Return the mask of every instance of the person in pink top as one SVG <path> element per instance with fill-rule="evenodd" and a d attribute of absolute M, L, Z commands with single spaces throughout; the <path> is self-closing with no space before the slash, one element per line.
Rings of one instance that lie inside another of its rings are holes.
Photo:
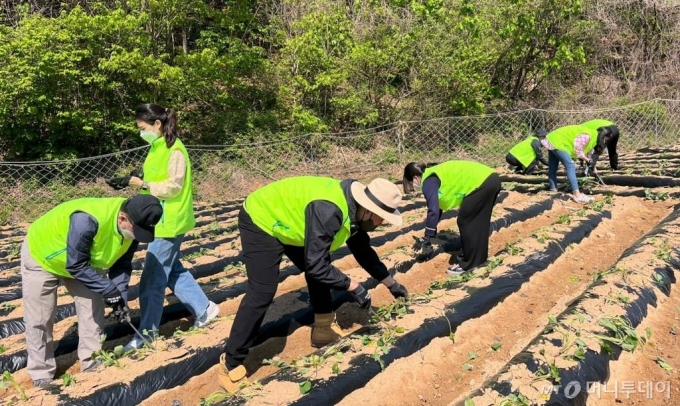
<path fill-rule="evenodd" d="M 600 153 L 611 137 L 611 134 L 579 125 L 569 125 L 557 129 L 549 133 L 541 142 L 549 152 L 548 178 L 550 191 L 557 191 L 557 170 L 560 162 L 564 165 L 568 180 L 571 187 L 573 200 L 579 203 L 589 203 L 593 198 L 580 192 L 576 176 L 576 166 L 574 160 L 579 159 L 591 168 L 592 173 L 597 173 L 592 157 L 595 150 Z"/>

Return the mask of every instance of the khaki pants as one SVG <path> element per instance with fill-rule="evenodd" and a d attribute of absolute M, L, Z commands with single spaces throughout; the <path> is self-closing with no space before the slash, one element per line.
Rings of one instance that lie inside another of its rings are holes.
<path fill-rule="evenodd" d="M 43 269 L 29 253 L 28 245 L 25 240 L 21 249 L 21 268 L 25 331 L 28 359 L 27 369 L 30 376 L 34 381 L 40 379 L 54 379 L 56 370 L 56 362 L 54 356 L 53 326 L 56 313 L 57 291 L 60 281 L 74 298 L 77 316 L 79 341 L 78 350 L 78 356 L 81 361 L 81 371 L 86 371 L 96 365 L 91 354 L 101 348 L 100 338 L 104 321 L 104 303 L 101 295 L 90 290 L 80 282 L 74 279 L 59 277 Z"/>

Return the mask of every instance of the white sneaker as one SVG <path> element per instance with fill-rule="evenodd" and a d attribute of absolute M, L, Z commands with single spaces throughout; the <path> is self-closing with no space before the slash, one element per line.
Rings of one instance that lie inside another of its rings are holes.
<path fill-rule="evenodd" d="M 588 203 L 594 200 L 594 198 L 583 193 L 582 193 L 578 196 L 580 197 L 572 197 L 573 200 L 578 203 Z"/>
<path fill-rule="evenodd" d="M 209 305 L 204 314 L 197 318 L 193 326 L 199 328 L 201 328 L 205 326 L 219 315 L 220 310 L 218 305 L 211 301 L 209 301 Z"/>
<path fill-rule="evenodd" d="M 124 346 L 124 351 L 127 352 L 131 350 L 137 350 L 143 347 L 144 346 L 144 342 L 141 338 L 136 335 L 135 335 L 131 341 Z"/>

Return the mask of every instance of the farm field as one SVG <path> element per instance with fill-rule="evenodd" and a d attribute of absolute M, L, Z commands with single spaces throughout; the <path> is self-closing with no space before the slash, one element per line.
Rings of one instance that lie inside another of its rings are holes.
<path fill-rule="evenodd" d="M 545 191 L 546 175 L 520 176 L 501 171 L 504 189 L 493 212 L 489 264 L 476 270 L 470 278 L 450 277 L 444 272 L 456 254 L 456 210 L 443 214 L 435 257 L 421 264 L 412 257 L 413 238 L 422 235 L 426 208 L 422 197 L 406 198 L 402 205 L 403 227 L 386 226 L 371 234 L 374 248 L 411 295 L 409 303 L 395 302 L 387 289 L 368 276 L 344 247 L 334 253 L 335 265 L 369 289 L 373 298 L 374 315 L 358 309 L 347 293 L 333 292 L 338 321 L 347 334 L 342 341 L 317 351 L 308 343 L 314 314 L 309 310 L 304 276 L 288 261 L 282 262 L 278 292 L 246 363 L 251 384 L 231 398 L 219 389 L 216 366 L 245 290 L 246 275 L 242 261 L 236 221 L 241 201 L 196 205 L 197 227 L 184 239 L 183 262 L 192 271 L 210 299 L 220 305 L 220 318 L 204 329 L 192 330 L 188 313 L 167 290 L 162 329 L 153 349 L 145 349 L 121 356 L 115 348 L 130 340 L 132 328 L 109 320 L 101 358 L 111 364 L 93 373 L 78 373 L 76 317 L 71 296 L 61 287 L 54 333 L 59 375 L 67 374 L 76 380 L 56 379 L 48 390 L 35 389 L 27 375 L 18 251 L 25 232 L 25 224 L 0 228 L 0 371 L 8 371 L 3 381 L 9 388 L 0 394 L 0 403 L 40 405 L 295 405 L 357 404 L 388 405 L 531 405 L 609 405 L 613 404 L 676 405 L 680 396 L 680 296 L 675 285 L 680 262 L 680 148 L 663 150 L 647 149 L 619 156 L 621 170 L 600 169 L 605 186 L 584 178 L 581 190 L 595 195 L 597 200 L 584 206 L 570 200 L 567 193 Z M 130 293 L 133 319 L 138 320 L 138 287 L 146 247 L 142 244 L 134 259 Z M 605 156 L 600 166 L 609 168 Z"/>

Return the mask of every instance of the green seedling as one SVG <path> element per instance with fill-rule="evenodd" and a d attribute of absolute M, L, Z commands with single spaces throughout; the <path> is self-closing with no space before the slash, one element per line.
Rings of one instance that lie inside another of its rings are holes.
<path fill-rule="evenodd" d="M 497 341 L 491 345 L 491 349 L 494 351 L 498 351 L 502 346 L 502 343 L 501 343 Z"/>
<path fill-rule="evenodd" d="M 4 371 L 2 375 L 2 379 L 0 379 L 0 389 L 4 390 L 8 390 L 10 386 L 14 388 L 20 396 L 23 401 L 27 401 L 28 399 L 23 388 L 21 386 L 15 379 L 13 375 L 8 371 Z"/>
<path fill-rule="evenodd" d="M 205 329 L 193 326 L 188 329 L 189 330 L 184 331 L 179 327 L 178 326 L 173 335 L 174 338 L 180 338 L 186 336 L 202 334 L 203 334 L 207 333 Z"/>
<path fill-rule="evenodd" d="M 211 249 L 204 248 L 202 247 L 197 251 L 193 253 L 184 255 L 182 259 L 182 260 L 190 262 L 204 256 L 209 256 L 213 255 L 215 251 Z"/>
<path fill-rule="evenodd" d="M 108 351 L 103 348 L 93 353 L 93 358 L 97 360 L 102 362 L 103 365 L 107 367 L 112 366 L 121 367 L 118 360 L 124 356 L 125 352 L 124 346 L 118 344 L 113 351 Z"/>
<path fill-rule="evenodd" d="M 16 309 L 18 306 L 18 305 L 5 302 L 0 305 L 0 310 L 5 311 L 3 312 L 9 313 Z"/>
<path fill-rule="evenodd" d="M 520 393 L 516 395 L 515 394 L 511 394 L 500 401 L 499 406 L 531 406 L 532 402 L 526 397 Z"/>
<path fill-rule="evenodd" d="M 464 405 L 465 406 L 475 406 L 475 402 L 471 399 L 469 398 L 465 400 Z"/>
<path fill-rule="evenodd" d="M 474 367 L 470 364 L 466 363 L 462 365 L 462 369 L 466 371 L 471 371 L 473 368 Z"/>
<path fill-rule="evenodd" d="M 646 200 L 650 200 L 654 202 L 663 201 L 667 200 L 670 196 L 669 197 L 668 192 L 661 192 L 655 193 L 653 192 L 649 189 L 645 189 L 645 198 Z"/>
<path fill-rule="evenodd" d="M 72 386 L 76 385 L 77 382 L 75 377 L 69 373 L 65 373 L 60 377 L 62 381 L 62 385 L 65 387 Z"/>
<path fill-rule="evenodd" d="M 660 245 L 658 250 L 655 253 L 656 258 L 657 258 L 666 262 L 669 262 L 671 259 L 672 250 L 668 244 L 668 239 L 664 239 Z"/>
<path fill-rule="evenodd" d="M 21 245 L 17 243 L 11 243 L 7 248 L 7 254 L 6 259 L 10 261 L 14 259 L 19 258 L 20 254 Z"/>
<path fill-rule="evenodd" d="M 237 398 L 245 400 L 249 400 L 258 395 L 257 392 L 262 390 L 262 385 L 257 381 L 250 384 L 246 382 L 241 383 L 234 394 L 221 390 L 212 393 L 206 397 L 201 399 L 197 406 L 211 406 L 215 404 L 231 398 Z"/>
<path fill-rule="evenodd" d="M 232 270 L 236 270 L 245 275 L 246 273 L 245 265 L 240 261 L 236 262 L 238 263 L 233 264 L 233 263 L 228 265 L 224 267 L 224 272 L 227 273 Z"/>
<path fill-rule="evenodd" d="M 524 252 L 524 249 L 515 244 L 507 243 L 506 242 L 505 249 L 505 250 L 509 255 L 514 256 L 518 255 Z"/>
<path fill-rule="evenodd" d="M 468 355 L 468 359 L 471 360 L 472 360 L 476 359 L 477 355 L 476 357 L 476 352 L 474 351 L 469 351 Z"/>
<path fill-rule="evenodd" d="M 2 354 L 7 351 L 8 347 L 7 348 L 5 344 L 0 344 L 0 354 Z"/>
<path fill-rule="evenodd" d="M 303 395 L 309 392 L 312 388 L 312 384 L 310 380 L 307 380 L 299 384 L 300 395 L 301 394 Z"/>
<path fill-rule="evenodd" d="M 575 214 L 576 216 L 583 217 L 586 215 L 587 211 L 588 210 L 584 207 L 580 208 Z"/>
<path fill-rule="evenodd" d="M 660 357 L 655 360 L 655 361 L 661 368 L 668 372 L 673 372 L 674 370 L 674 368 L 663 358 Z"/>
<path fill-rule="evenodd" d="M 622 291 L 620 291 L 615 294 L 610 294 L 607 298 L 605 302 L 608 304 L 618 304 L 616 303 L 629 304 L 632 300 L 627 296 L 622 293 Z"/>
<path fill-rule="evenodd" d="M 646 339 L 639 336 L 632 327 L 629 322 L 618 316 L 613 317 L 606 317 L 599 320 L 599 325 L 605 328 L 611 335 L 594 335 L 594 337 L 598 339 L 602 348 L 609 353 L 613 352 L 611 344 L 617 345 L 626 351 L 633 352 L 639 346 L 644 346 L 646 343 Z"/>
<path fill-rule="evenodd" d="M 494 269 L 498 267 L 503 262 L 504 258 L 505 257 L 499 256 L 495 257 L 493 257 L 488 260 L 488 265 L 487 263 L 486 271 L 489 272 Z"/>
<path fill-rule="evenodd" d="M 544 328 L 543 333 L 546 334 L 550 333 L 550 332 L 554 331 L 558 324 L 557 320 L 555 316 L 548 316 L 548 325 Z"/>
<path fill-rule="evenodd" d="M 373 314 L 371 317 L 371 322 L 375 323 L 383 321 L 389 321 L 400 318 L 404 317 L 408 313 L 408 309 L 406 301 L 404 299 L 400 299 L 385 305 L 380 306 L 378 309 L 374 310 Z"/>
<path fill-rule="evenodd" d="M 550 363 L 545 364 L 540 366 L 535 374 L 537 380 L 548 379 L 557 384 L 561 383 L 561 379 L 559 369 L 554 362 Z"/>
<path fill-rule="evenodd" d="M 569 214 L 566 214 L 558 216 L 557 223 L 557 224 L 561 224 L 568 225 L 571 223 L 571 219 Z"/>

